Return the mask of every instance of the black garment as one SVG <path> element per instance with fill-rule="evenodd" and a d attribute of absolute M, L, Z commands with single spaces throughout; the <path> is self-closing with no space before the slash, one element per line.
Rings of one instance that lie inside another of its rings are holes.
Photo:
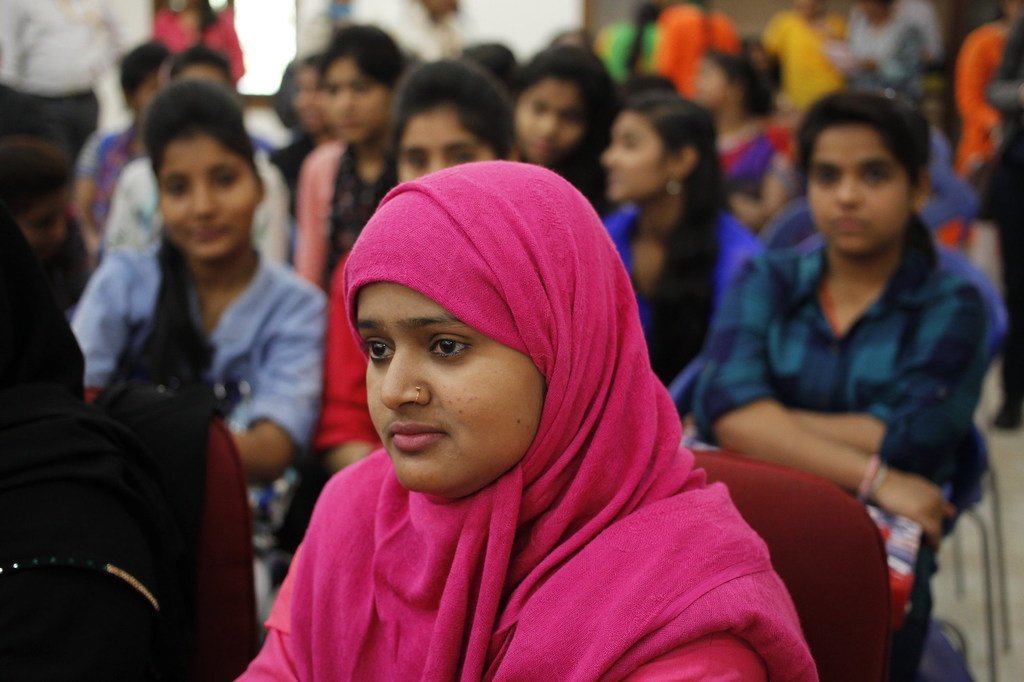
<path fill-rule="evenodd" d="M 1009 320 L 1009 330 L 1003 350 L 1002 375 L 1003 391 L 1007 402 L 1020 402 L 1024 397 L 1024 190 L 1024 130 L 1019 130 L 1013 139 L 1009 140 L 999 157 L 991 181 L 991 205 L 993 217 L 998 225 L 1000 240 L 1000 250 L 1004 284 L 1004 294 Z"/>
<path fill-rule="evenodd" d="M 48 282 L 35 257 L 14 220 L 4 206 L 0 203 L 0 390 L 30 383 L 52 384 L 61 387 L 70 394 L 81 397 L 83 388 L 84 362 L 78 345 L 62 313 L 56 305 Z"/>
<path fill-rule="evenodd" d="M 288 145 L 273 152 L 270 156 L 270 161 L 281 171 L 289 190 L 291 215 L 295 217 L 295 202 L 299 177 L 302 165 L 306 158 L 316 147 L 316 143 L 310 135 L 300 134 L 295 140 Z"/>
<path fill-rule="evenodd" d="M 168 506 L 159 465 L 131 431 L 96 408 L 82 403 L 83 358 L 65 319 L 56 306 L 43 273 L 11 216 L 0 206 L 0 519 L 0 677 L 19 680 L 184 679 L 188 632 L 182 596 L 189 558 L 184 554 L 180 532 Z M 151 435 L 157 442 L 168 434 Z"/>
<path fill-rule="evenodd" d="M 22 93 L 7 86 L 0 84 L 0 138 L 13 135 L 30 135 L 44 138 L 55 144 L 61 144 L 61 139 L 56 124 L 32 96 Z"/>
<path fill-rule="evenodd" d="M 73 95 L 52 97 L 34 96 L 35 100 L 40 104 L 46 116 L 53 121 L 58 138 L 57 143 L 65 152 L 72 165 L 77 163 L 78 157 L 87 140 L 97 128 L 99 116 L 99 106 L 97 96 L 90 91 Z"/>
<path fill-rule="evenodd" d="M 323 288 L 329 290 L 330 280 L 337 262 L 348 252 L 383 198 L 397 183 L 397 173 L 394 158 L 386 158 L 382 174 L 372 183 L 364 183 L 358 174 L 358 163 L 355 150 L 349 146 L 341 155 L 335 181 L 331 205 L 328 257 Z"/>

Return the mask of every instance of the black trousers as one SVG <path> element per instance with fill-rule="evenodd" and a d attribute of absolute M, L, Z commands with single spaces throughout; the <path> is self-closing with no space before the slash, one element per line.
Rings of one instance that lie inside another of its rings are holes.
<path fill-rule="evenodd" d="M 97 129 L 99 114 L 98 100 L 92 91 L 74 95 L 57 97 L 34 96 L 55 128 L 55 134 L 60 138 L 56 141 L 63 149 L 73 167 L 77 162 L 78 156 L 87 139 Z"/>
<path fill-rule="evenodd" d="M 1018 400 L 1024 398 L 1024 131 L 1020 131 L 1009 141 L 993 173 L 990 187 L 992 215 L 998 226 L 1000 238 L 1000 247 L 1005 293 L 1005 300 L 1009 316 L 1009 331 L 1003 351 L 1002 382 L 1005 399 Z"/>

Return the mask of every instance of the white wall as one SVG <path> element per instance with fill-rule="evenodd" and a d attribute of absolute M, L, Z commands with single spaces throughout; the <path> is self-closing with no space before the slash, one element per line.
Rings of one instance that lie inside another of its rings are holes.
<path fill-rule="evenodd" d="M 135 0 L 107 0 L 119 20 L 120 39 L 123 51 L 149 39 L 152 31 L 152 3 Z M 100 116 L 99 127 L 105 130 L 120 127 L 127 124 L 128 113 L 123 101 L 119 83 L 118 69 L 115 65 L 102 77 L 97 88 L 97 94 L 100 101 Z"/>
<path fill-rule="evenodd" d="M 460 7 L 471 31 L 470 42 L 498 41 L 510 46 L 520 60 L 525 60 L 547 44 L 560 31 L 582 27 L 585 0 L 460 0 Z M 359 21 L 389 23 L 400 21 L 402 6 L 406 0 L 353 0 L 353 14 Z M 304 4 L 311 5 L 319 0 L 303 0 Z"/>

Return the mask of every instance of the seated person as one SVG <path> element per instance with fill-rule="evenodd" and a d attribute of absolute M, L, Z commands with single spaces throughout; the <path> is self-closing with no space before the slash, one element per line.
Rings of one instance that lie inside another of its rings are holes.
<path fill-rule="evenodd" d="M 376 26 L 350 25 L 338 30 L 331 39 L 320 62 L 320 80 L 325 118 L 336 139 L 318 147 L 308 155 L 300 170 L 296 196 L 296 214 L 297 222 L 294 261 L 298 275 L 326 290 L 340 258 L 344 256 L 383 197 L 395 184 L 394 160 L 390 157 L 391 111 L 394 92 L 405 65 L 404 58 L 393 38 Z"/>
<path fill-rule="evenodd" d="M 718 157 L 714 145 L 714 126 L 707 110 L 672 93 L 652 92 L 629 99 L 613 125 L 611 144 L 601 158 L 608 174 L 607 197 L 612 202 L 629 204 L 603 218 L 632 279 L 655 373 L 668 384 L 700 351 L 712 314 L 732 278 L 750 255 L 761 251 L 761 243 L 727 212 Z"/>
<path fill-rule="evenodd" d="M 799 133 L 800 159 L 808 178 L 808 202 L 824 244 L 813 249 L 774 251 L 751 260 L 727 294 L 701 355 L 707 361 L 695 389 L 695 420 L 701 435 L 729 450 L 799 468 L 829 479 L 867 501 L 921 524 L 925 540 L 919 555 L 911 610 L 893 645 L 893 679 L 913 679 L 930 617 L 930 580 L 944 521 L 952 512 L 940 488 L 953 474 L 958 447 L 969 436 L 987 360 L 986 316 L 975 286 L 959 276 L 936 268 L 936 250 L 918 212 L 928 194 L 927 136 L 919 114 L 904 103 L 874 94 L 840 93 L 826 97 L 810 109 Z"/>
<path fill-rule="evenodd" d="M 151 160 L 140 157 L 125 166 L 116 185 L 104 234 L 103 250 L 142 250 L 160 241 L 162 218 L 158 210 L 158 196 L 157 181 L 153 174 Z M 269 148 L 256 137 L 251 140 L 256 149 L 255 164 L 264 189 L 253 224 L 253 240 L 262 256 L 272 262 L 286 262 L 288 254 L 289 223 L 287 187 L 277 168 L 270 163 L 267 154 Z M 230 67 L 225 56 L 200 44 L 175 56 L 170 67 L 169 74 L 172 81 L 183 79 L 203 79 L 217 83 L 235 93 L 230 76 Z"/>
<path fill-rule="evenodd" d="M 493 160 L 445 170 L 393 189 L 366 226 L 346 261 L 344 291 L 350 326 L 370 359 L 366 374 L 371 416 L 385 447 L 333 478 L 321 496 L 291 575 L 291 608 L 276 610 L 264 648 L 241 680 L 350 679 L 653 679 L 651 665 L 676 679 L 813 680 L 818 678 L 790 599 L 770 563 L 764 544 L 739 517 L 723 485 L 707 485 L 690 452 L 680 447 L 681 426 L 672 401 L 650 367 L 628 277 L 593 208 L 564 178 L 537 166 Z"/>
<path fill-rule="evenodd" d="M 10 136 L 0 140 L 0 202 L 6 204 L 46 274 L 52 292 L 60 309 L 66 312 L 76 304 L 84 289 L 89 276 L 87 257 L 78 227 L 69 216 L 70 169 L 63 151 L 53 143 L 41 138 L 26 136 Z"/>
<path fill-rule="evenodd" d="M 756 233 L 798 192 L 798 184 L 785 145 L 779 130 L 768 127 L 766 120 L 773 108 L 773 96 L 769 85 L 757 71 L 747 56 L 711 52 L 704 58 L 697 82 L 697 99 L 712 112 L 718 136 L 717 142 L 730 210 L 747 227 Z"/>
<path fill-rule="evenodd" d="M 114 132 L 95 132 L 87 141 L 76 163 L 74 199 L 90 259 L 97 262 L 114 188 L 123 169 L 127 164 L 143 155 L 142 124 L 144 111 L 159 86 L 160 70 L 170 53 L 163 44 L 151 41 L 134 48 L 122 58 L 120 68 L 120 82 L 123 95 L 131 116 L 131 122 L 125 129 Z"/>
<path fill-rule="evenodd" d="M 161 243 L 142 252 L 109 253 L 88 286 L 72 323 L 85 357 L 85 380 L 87 387 L 104 387 L 121 380 L 137 380 L 167 386 L 205 384 L 221 399 L 249 480 L 264 482 L 278 478 L 296 454 L 308 445 L 320 403 L 325 304 L 323 295 L 283 266 L 268 262 L 252 248 L 254 213 L 263 193 L 251 141 L 243 125 L 241 108 L 231 93 L 215 83 L 186 78 L 168 86 L 155 99 L 146 123 L 145 144 L 158 183 L 164 235 Z"/>
<path fill-rule="evenodd" d="M 510 154 L 513 141 L 512 110 L 507 93 L 490 75 L 469 62 L 444 60 L 418 66 L 400 84 L 396 97 L 393 145 L 399 180 L 409 181 L 431 172 L 470 161 L 504 159 Z M 326 451 L 325 461 L 329 469 L 336 471 L 363 457 L 380 444 L 367 412 L 365 381 L 366 360 L 355 343 L 349 330 L 343 295 L 343 267 L 337 267 L 331 283 L 331 298 L 326 345 L 323 407 L 314 445 L 317 451 Z"/>
<path fill-rule="evenodd" d="M 0 595 L 0 669 L 5 680 L 104 680 L 185 679 L 186 639 L 182 616 L 185 593 L 174 569 L 183 565 L 181 527 L 174 524 L 151 458 L 129 431 L 82 401 L 82 355 L 25 238 L 0 204 L 0 453 Z M 54 146 L 62 165 L 67 163 L 63 152 Z"/>
<path fill-rule="evenodd" d="M 605 212 L 607 205 L 604 194 L 605 177 L 598 158 L 609 142 L 609 130 L 617 108 L 615 86 L 603 64 L 589 49 L 571 45 L 558 45 L 541 51 L 521 68 L 515 102 L 516 147 L 519 160 L 548 168 L 563 176 L 585 195 L 598 212 Z"/>

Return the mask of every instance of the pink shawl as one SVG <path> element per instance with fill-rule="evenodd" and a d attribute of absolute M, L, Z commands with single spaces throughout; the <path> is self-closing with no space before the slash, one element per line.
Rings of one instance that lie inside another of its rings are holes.
<path fill-rule="evenodd" d="M 466 498 L 447 502 L 405 490 L 397 481 L 384 451 L 334 477 L 320 500 L 296 566 L 291 631 L 294 658 L 300 679 L 540 679 L 585 680 L 622 678 L 646 662 L 705 634 L 727 631 L 748 642 L 764 660 L 772 679 L 817 679 L 788 593 L 771 567 L 765 544 L 741 520 L 722 485 L 707 486 L 690 453 L 680 447 L 680 423 L 672 402 L 650 367 L 630 282 L 597 215 L 583 197 L 558 175 L 534 166 L 502 162 L 462 165 L 398 187 L 387 196 L 350 253 L 346 271 L 346 300 L 353 319 L 359 287 L 378 280 L 399 283 L 428 296 L 471 327 L 530 356 L 545 378 L 547 390 L 538 434 L 522 461 L 492 484 Z"/>

